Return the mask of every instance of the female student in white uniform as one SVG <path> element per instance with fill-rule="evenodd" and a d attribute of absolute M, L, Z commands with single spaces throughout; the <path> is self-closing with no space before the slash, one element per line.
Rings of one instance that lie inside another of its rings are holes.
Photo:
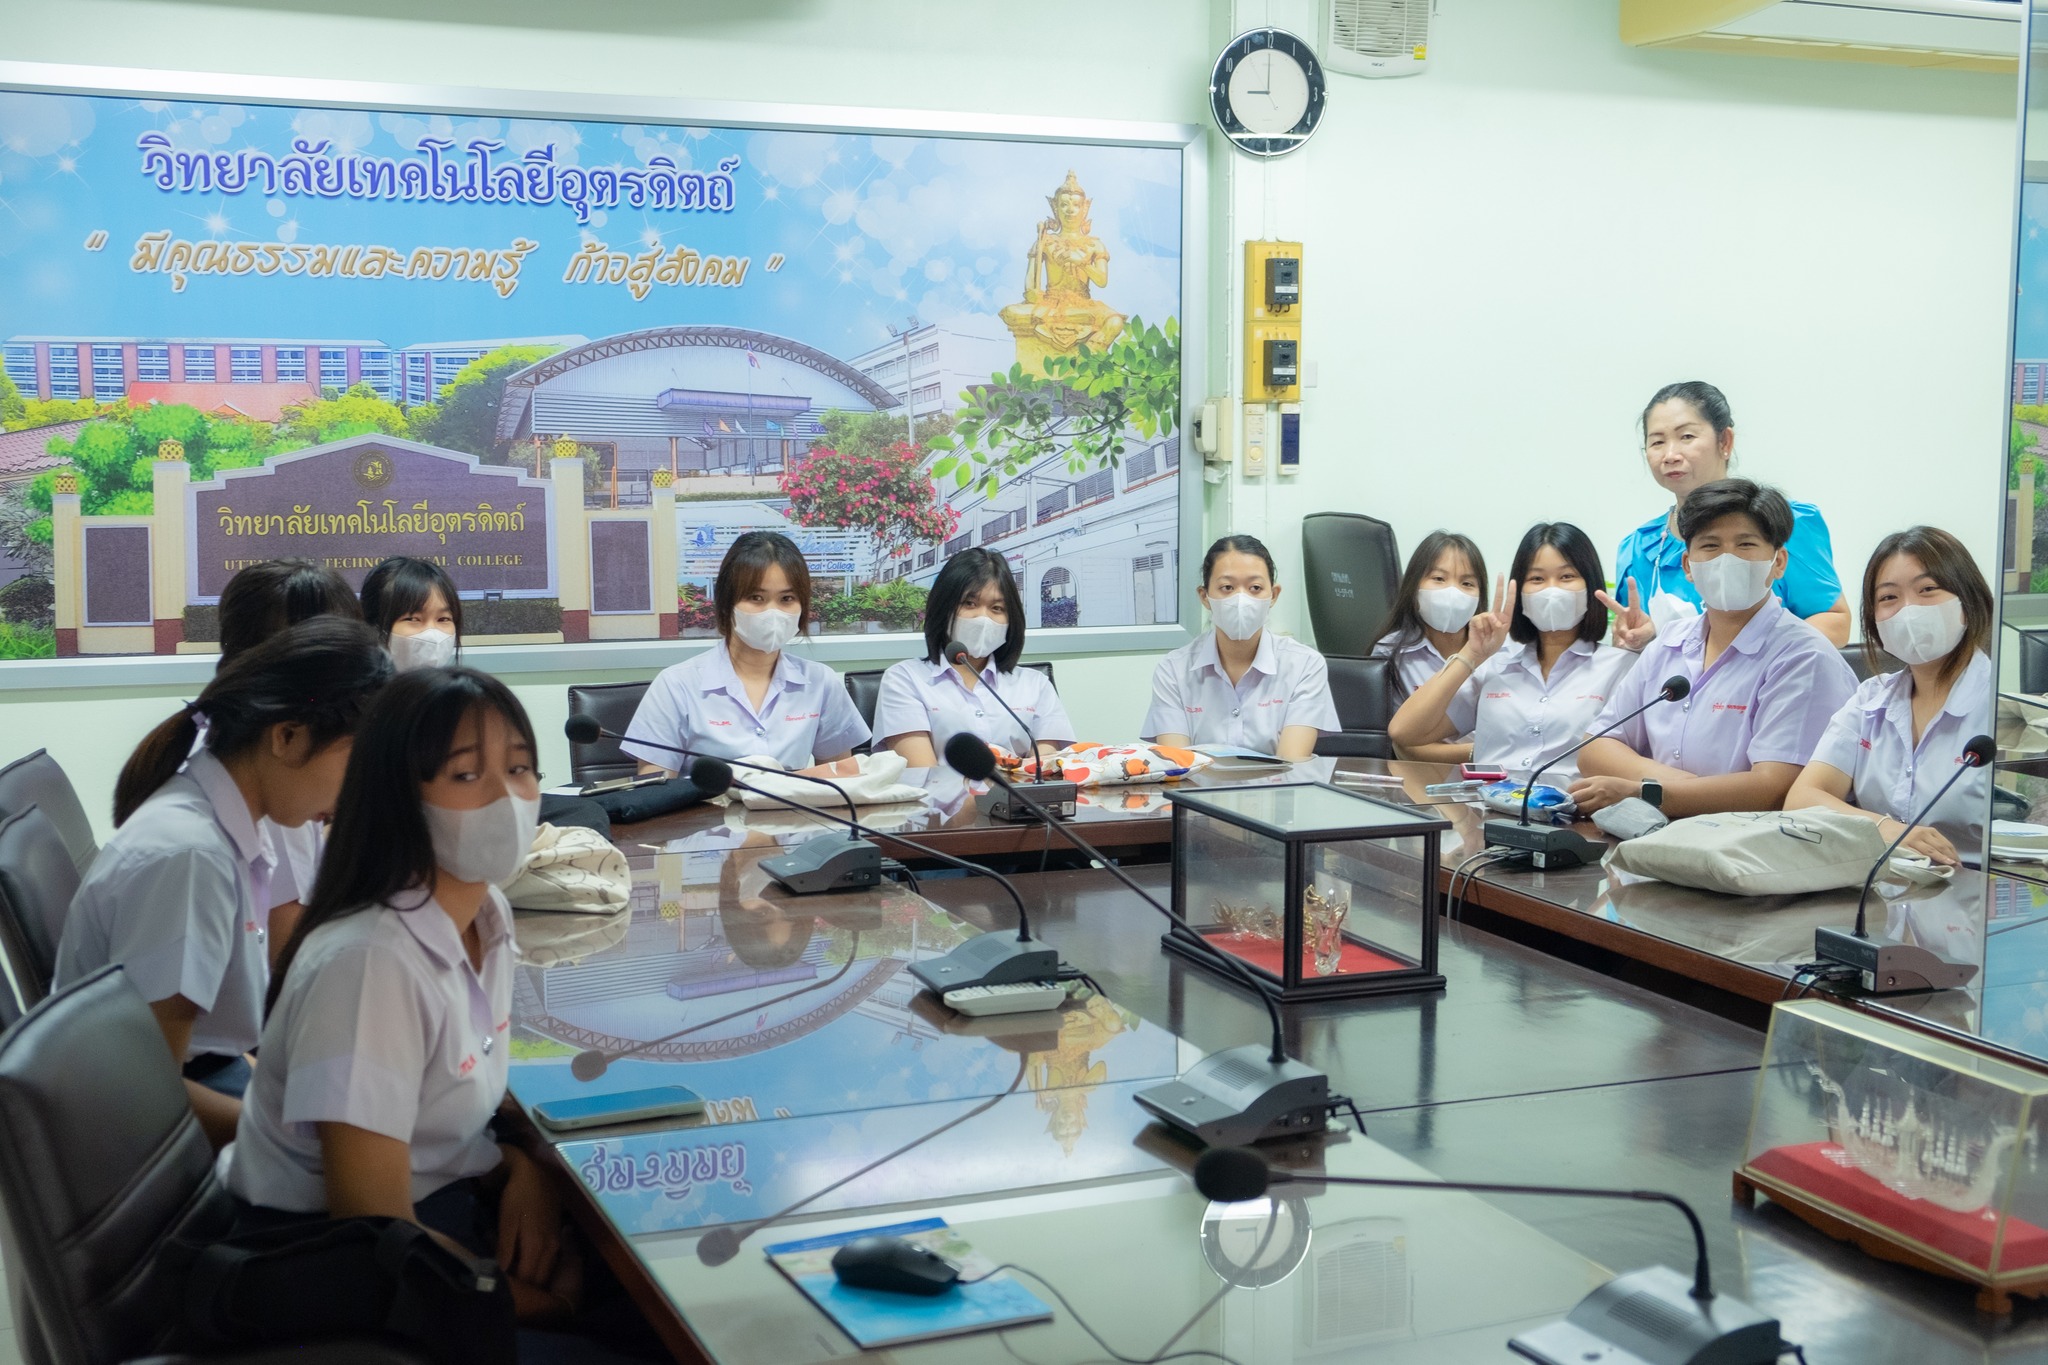
<path fill-rule="evenodd" d="M 1831 719 L 1813 755 L 1786 795 L 1785 807 L 1823 806 L 1872 819 L 1886 839 L 1896 838 L 1951 776 L 1968 739 L 1992 731 L 1994 710 L 1993 666 L 1986 651 L 1993 629 L 1993 597 L 1973 557 L 1955 537 L 1935 527 L 1917 526 L 1888 536 L 1873 553 L 1864 576 L 1861 605 L 1866 655 L 1874 667 L 1879 661 L 1877 643 L 1908 667 L 1865 680 Z M 1989 811 L 1991 772 L 1987 766 L 1963 776 L 1934 809 L 1929 822 L 1906 831 L 1903 846 L 1944 864 L 1957 865 L 1960 851 L 1978 848 Z"/>
<path fill-rule="evenodd" d="M 1488 579 L 1483 556 L 1471 538 L 1439 529 L 1424 538 L 1412 554 L 1403 575 L 1387 625 L 1369 653 L 1371 658 L 1390 660 L 1393 698 L 1397 706 L 1444 668 L 1450 655 L 1468 643 L 1468 624 L 1478 609 Z M 1442 743 L 1415 745 L 1406 755 L 1416 760 L 1455 763 L 1473 758 L 1472 736 L 1468 734 Z"/>
<path fill-rule="evenodd" d="M 1473 735 L 1470 759 L 1525 779 L 1576 743 L 1637 660 L 1633 653 L 1602 643 L 1609 613 L 1588 594 L 1605 576 L 1592 540 L 1574 524 L 1558 522 L 1534 525 L 1521 539 L 1508 577 L 1496 585 L 1492 611 L 1471 617 L 1466 643 L 1397 710 L 1388 727 L 1390 737 L 1404 757 L 1468 732 Z M 1567 759 L 1544 772 L 1547 781 L 1566 781 L 1576 770 Z"/>
<path fill-rule="evenodd" d="M 807 564 L 796 544 L 778 532 L 752 531 L 737 537 L 722 561 L 712 587 L 720 644 L 691 659 L 666 669 L 654 679 L 628 727 L 622 749 L 640 759 L 643 771 L 686 772 L 689 762 L 671 750 L 634 742 L 645 739 L 724 760 L 768 756 L 790 770 L 846 758 L 870 735 L 837 671 L 824 664 L 789 654 L 784 647 L 808 629 L 813 592 Z"/>
<path fill-rule="evenodd" d="M 462 607 L 455 583 L 444 568 L 427 560 L 401 556 L 386 559 L 371 569 L 363 582 L 362 607 L 365 619 L 379 631 L 399 670 L 454 664 L 457 658 L 462 627 Z"/>
<path fill-rule="evenodd" d="M 230 1139 L 247 1070 L 241 1057 L 257 1044 L 268 969 L 267 886 L 276 859 L 259 823 L 296 827 L 334 810 L 356 725 L 367 703 L 391 677 L 391 663 L 363 623 L 320 616 L 292 627 L 224 664 L 196 701 L 157 727 L 137 748 L 120 775 L 115 794 L 116 832 L 96 858 L 71 905 L 57 954 L 56 983 L 65 986 L 110 963 L 118 963 L 151 1006 L 174 1057 L 184 1066 L 195 1112 L 217 1147 Z M 192 752 L 200 715 L 207 719 L 205 748 Z"/>
<path fill-rule="evenodd" d="M 360 621 L 363 615 L 355 593 L 335 570 L 301 557 L 255 562 L 238 571 L 223 588 L 218 608 L 221 665 L 304 619 L 325 615 Z M 290 934 L 312 890 L 320 855 L 323 824 L 315 819 L 293 829 L 265 819 L 259 823 L 274 852 L 267 937 L 272 959 Z M 194 749 L 204 742 L 202 715 L 202 733 Z"/>
<path fill-rule="evenodd" d="M 310 1217 L 386 1216 L 413 1220 L 478 1254 L 494 1256 L 512 1278 L 515 1304 L 529 1318 L 560 1307 L 561 1211 L 550 1184 L 523 1150 L 495 1142 L 487 1128 L 506 1094 L 515 954 L 511 911 L 497 884 L 515 874 L 535 832 L 539 800 L 535 740 L 526 713 L 502 682 L 471 669 L 412 670 L 393 681 L 363 723 L 335 814 L 320 882 L 271 986 L 261 1057 L 227 1164 L 226 1186 L 242 1205 L 239 1229 Z"/>
<path fill-rule="evenodd" d="M 1213 629 L 1168 654 L 1155 669 L 1151 702 L 1141 730 L 1142 738 L 1175 747 L 1208 744 L 1239 746 L 1297 762 L 1310 757 L 1319 734 L 1341 729 L 1329 688 L 1327 666 L 1321 655 L 1299 641 L 1264 630 L 1270 611 L 1281 590 L 1271 552 L 1255 537 L 1231 534 L 1212 544 L 1203 560 L 1199 597 L 1212 616 Z"/>
<path fill-rule="evenodd" d="M 930 589 L 923 628 L 928 649 L 924 660 L 906 660 L 889 667 L 881 681 L 876 706 L 875 737 L 915 767 L 936 768 L 947 740 L 963 730 L 1021 756 L 1056 750 L 1075 739 L 1072 725 L 1050 680 L 1037 670 L 1016 668 L 1025 644 L 1026 627 L 1020 594 L 1005 558 L 984 548 L 969 548 L 948 559 Z M 945 662 L 945 647 L 955 640 L 970 654 L 967 665 Z"/>

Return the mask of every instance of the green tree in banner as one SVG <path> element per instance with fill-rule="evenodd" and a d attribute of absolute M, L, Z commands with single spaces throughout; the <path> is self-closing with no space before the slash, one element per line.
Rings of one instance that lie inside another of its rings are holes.
<path fill-rule="evenodd" d="M 0 430 L 12 430 L 21 424 L 26 414 L 26 405 L 15 383 L 4 371 L 0 371 Z"/>
<path fill-rule="evenodd" d="M 1148 440 L 1173 433 L 1180 419 L 1180 360 L 1177 319 L 1169 318 L 1163 326 L 1151 326 L 1133 315 L 1124 331 L 1104 350 L 1081 349 L 1047 359 L 1045 377 L 1024 372 L 1019 365 L 962 394 L 969 401 L 958 411 L 955 433 L 931 441 L 932 449 L 948 452 L 932 464 L 931 476 L 963 489 L 978 482 L 985 495 L 993 496 L 1003 481 L 1055 453 L 1063 455 L 1070 474 L 1120 464 L 1129 431 Z"/>
<path fill-rule="evenodd" d="M 438 402 L 413 408 L 410 415 L 414 440 L 469 453 L 491 463 L 516 463 L 509 458 L 509 443 L 497 440 L 498 415 L 507 379 L 519 370 L 555 353 L 557 348 L 538 346 L 503 346 L 472 361 L 459 370 L 442 393 Z"/>
<path fill-rule="evenodd" d="M 358 384 L 334 398 L 310 399 L 284 409 L 278 430 L 288 437 L 309 444 L 320 444 L 357 435 L 376 433 L 404 437 L 409 431 L 407 414 L 395 404 L 388 401 L 367 384 Z"/>
<path fill-rule="evenodd" d="M 955 427 L 955 418 L 949 413 L 934 413 L 918 418 L 916 424 L 916 441 L 911 441 L 908 422 L 900 410 L 855 412 L 833 409 L 821 415 L 819 422 L 822 434 L 812 442 L 812 449 L 829 448 L 847 455 L 879 457 L 899 444 L 908 443 L 929 449 L 942 437 L 950 435 Z"/>

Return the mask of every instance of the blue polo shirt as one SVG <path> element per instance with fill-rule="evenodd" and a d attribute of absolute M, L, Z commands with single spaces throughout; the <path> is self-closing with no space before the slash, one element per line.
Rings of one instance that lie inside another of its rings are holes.
<path fill-rule="evenodd" d="M 1844 593 L 1833 563 L 1830 533 L 1817 506 L 1795 501 L 1789 503 L 1793 516 L 1793 532 L 1787 544 L 1788 563 L 1785 572 L 1772 586 L 1772 592 L 1799 618 L 1808 618 L 1832 609 Z M 1701 604 L 1699 594 L 1680 566 L 1685 543 L 1668 526 L 1668 512 L 1659 512 L 1625 537 L 1617 551 L 1613 591 L 1619 601 L 1627 603 L 1627 584 L 1632 576 L 1641 590 L 1643 609 L 1661 591 L 1684 599 L 1696 608 Z"/>

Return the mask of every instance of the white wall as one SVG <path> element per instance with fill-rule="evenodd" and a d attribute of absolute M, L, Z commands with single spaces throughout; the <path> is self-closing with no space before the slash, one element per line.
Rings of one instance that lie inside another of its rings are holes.
<path fill-rule="evenodd" d="M 1617 41 L 1617 0 L 1441 0 L 1427 75 L 1389 82 L 1334 76 L 1326 122 L 1302 153 L 1237 176 L 1232 240 L 1268 236 L 1305 242 L 1304 356 L 1320 369 L 1304 405 L 1304 472 L 1293 480 L 1235 481 L 1212 497 L 1212 520 L 1264 531 L 1299 566 L 1298 516 L 1321 509 L 1365 511 L 1393 522 L 1405 551 L 1438 525 L 1475 535 L 1498 574 L 1533 520 L 1571 519 L 1592 534 L 1608 567 L 1622 534 L 1668 503 L 1643 470 L 1634 423 L 1650 393 L 1669 380 L 1704 377 L 1728 393 L 1738 422 L 1738 469 L 1824 509 L 1844 582 L 1856 582 L 1882 534 L 1920 520 L 1948 527 L 1992 564 L 2003 475 L 2006 293 L 2011 246 L 2015 84 L 2009 77 L 1627 49 Z M 1238 28 L 1264 21 L 1315 33 L 1312 0 L 1242 0 Z"/>
<path fill-rule="evenodd" d="M 1823 506 L 1847 577 L 1883 532 L 1916 519 L 1949 526 L 1990 559 L 1994 542 L 2012 162 L 2012 81 L 2003 78 L 1621 48 L 1614 0 L 1441 0 L 1429 74 L 1401 82 L 1335 77 L 1327 123 L 1305 151 L 1267 168 L 1221 152 L 1213 236 L 1218 244 L 1212 378 L 1220 391 L 1237 369 L 1237 247 L 1245 236 L 1297 237 L 1307 242 L 1307 356 L 1320 370 L 1304 416 L 1306 471 L 1293 481 L 1230 479 L 1210 493 L 1210 529 L 1264 534 L 1299 581 L 1298 516 L 1314 509 L 1365 510 L 1393 521 L 1405 546 L 1438 524 L 1474 533 L 1502 567 L 1529 521 L 1562 516 L 1584 524 L 1605 552 L 1660 499 L 1639 465 L 1632 423 L 1649 391 L 1671 378 L 1709 377 L 1732 396 L 1745 469 Z M 466 85 L 1170 121 L 1204 121 L 1207 71 L 1224 34 L 1262 22 L 1318 33 L 1314 0 L 1044 0 L 1027 7 L 940 0 L 622 0 L 309 0 L 284 13 L 259 0 L 0 0 L 0 56 L 23 60 Z M 163 691 L 0 694 L 0 759 L 45 743 L 74 774 L 100 819 L 120 760 L 172 702 Z M 1062 691 L 1084 736 L 1110 739 L 1131 733 L 1151 661 L 1111 657 L 1059 662 Z M 561 680 L 513 679 L 543 733 L 560 733 Z M 1297 594 L 1279 615 L 1306 630 Z M 559 739 L 542 762 L 567 771 Z"/>

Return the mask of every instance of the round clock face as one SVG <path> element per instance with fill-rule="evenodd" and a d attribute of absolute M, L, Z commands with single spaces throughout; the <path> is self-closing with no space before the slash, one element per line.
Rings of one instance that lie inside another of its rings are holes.
<path fill-rule="evenodd" d="M 1269 28 L 1250 30 L 1234 39 L 1218 57 L 1210 87 L 1211 110 L 1221 131 L 1242 150 L 1255 155 L 1274 156 L 1296 149 L 1310 137 L 1321 119 L 1325 105 L 1325 82 L 1322 68 L 1308 44 L 1286 30 Z"/>

